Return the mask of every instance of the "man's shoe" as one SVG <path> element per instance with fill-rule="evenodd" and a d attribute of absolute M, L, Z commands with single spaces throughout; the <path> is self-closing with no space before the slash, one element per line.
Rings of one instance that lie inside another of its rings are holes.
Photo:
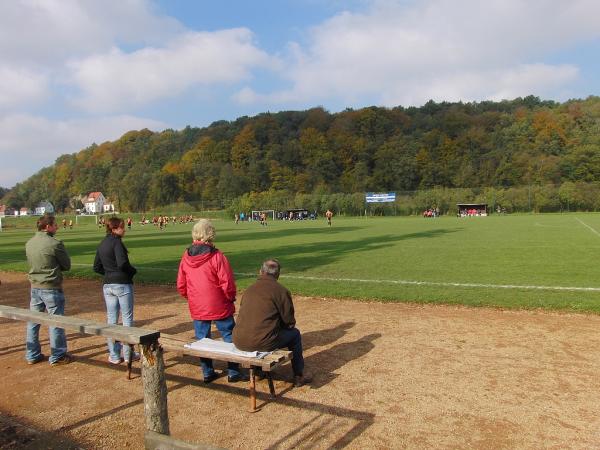
<path fill-rule="evenodd" d="M 38 363 L 44 361 L 45 357 L 43 354 L 40 354 L 38 357 L 32 360 L 27 360 L 27 364 L 29 365 L 33 365 Z"/>
<path fill-rule="evenodd" d="M 298 376 L 294 376 L 294 386 L 296 387 L 300 387 L 304 385 L 308 384 L 312 382 L 312 376 L 311 376 L 307 374 L 306 374 Z"/>
<path fill-rule="evenodd" d="M 108 362 L 111 364 L 115 365 L 119 365 L 123 360 L 122 358 L 114 359 L 109 356 L 108 358 Z"/>
<path fill-rule="evenodd" d="M 68 354 L 64 354 L 62 357 L 55 361 L 51 363 L 51 366 L 55 366 L 64 365 L 68 364 L 72 362 L 73 358 L 72 356 Z"/>
<path fill-rule="evenodd" d="M 209 375 L 204 377 L 203 380 L 204 383 L 207 384 L 211 383 L 213 381 L 219 377 L 219 375 L 215 372 L 214 372 Z"/>
<path fill-rule="evenodd" d="M 240 373 L 240 374 L 232 376 L 228 376 L 228 381 L 229 383 L 233 383 L 245 381 L 249 381 L 249 376 L 245 374 Z"/>

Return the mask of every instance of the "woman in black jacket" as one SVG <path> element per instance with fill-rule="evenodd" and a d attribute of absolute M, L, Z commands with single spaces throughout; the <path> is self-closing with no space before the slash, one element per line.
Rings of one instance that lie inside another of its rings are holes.
<path fill-rule="evenodd" d="M 95 272 L 104 275 L 103 283 L 103 292 L 107 310 L 107 324 L 118 324 L 119 310 L 121 313 L 123 326 L 133 326 L 133 309 L 134 301 L 133 278 L 137 271 L 129 262 L 128 252 L 122 241 L 125 231 L 124 219 L 114 217 L 106 220 L 106 228 L 107 234 L 98 247 L 95 258 L 94 267 Z M 122 351 L 125 362 L 129 360 L 130 349 L 129 345 L 122 346 L 120 342 L 108 338 L 109 364 L 120 364 L 123 360 L 121 356 Z M 139 359 L 139 354 L 135 352 L 132 357 L 135 361 Z"/>

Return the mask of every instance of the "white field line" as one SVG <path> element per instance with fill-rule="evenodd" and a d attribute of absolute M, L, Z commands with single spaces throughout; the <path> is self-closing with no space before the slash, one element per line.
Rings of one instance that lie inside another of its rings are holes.
<path fill-rule="evenodd" d="M 289 275 L 282 275 L 282 278 L 298 279 L 347 282 L 373 283 L 390 284 L 418 285 L 429 286 L 456 287 L 465 287 L 505 289 L 547 290 L 568 291 L 600 291 L 599 287 L 577 287 L 555 286 L 516 285 L 481 284 L 477 283 L 464 283 L 442 282 L 417 281 L 411 280 L 388 280 L 366 279 L 342 278 L 333 278 Z"/>
<path fill-rule="evenodd" d="M 590 226 L 583 222 L 583 221 L 576 217 L 575 219 L 581 224 L 586 227 L 598 236 L 600 237 L 600 233 Z"/>
<path fill-rule="evenodd" d="M 387 284 L 424 286 L 449 287 L 454 287 L 504 289 L 539 290 L 559 291 L 600 292 L 600 287 L 582 287 L 560 286 L 524 285 L 491 284 L 477 283 L 436 282 L 428 281 L 402 280 L 370 279 L 344 278 L 322 277 L 307 276 L 297 275 L 281 275 L 281 278 L 292 279 L 318 281 L 348 282 L 355 283 L 364 283 Z M 176 268 L 166 268 L 143 266 L 136 266 L 144 269 L 174 272 L 179 270 Z M 236 272 L 234 275 L 244 277 L 252 277 L 257 276 L 257 273 L 242 273 Z M 72 266 L 90 267 L 90 264 L 76 263 L 72 263 Z M 21 261 L 6 261 L 9 262 L 23 262 Z"/>

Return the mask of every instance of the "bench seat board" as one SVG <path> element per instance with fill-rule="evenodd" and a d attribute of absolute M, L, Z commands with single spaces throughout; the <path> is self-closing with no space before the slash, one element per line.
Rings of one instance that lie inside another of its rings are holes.
<path fill-rule="evenodd" d="M 200 350 L 184 347 L 184 345 L 189 343 L 189 340 L 175 336 L 162 334 L 159 340 L 162 347 L 168 351 L 172 351 L 187 355 L 229 362 L 238 362 L 242 367 L 247 368 L 252 367 L 259 368 L 268 373 L 277 366 L 291 359 L 292 351 L 282 350 L 277 350 L 262 358 L 256 358 L 238 357 L 234 355 L 227 355 L 220 353 Z"/>

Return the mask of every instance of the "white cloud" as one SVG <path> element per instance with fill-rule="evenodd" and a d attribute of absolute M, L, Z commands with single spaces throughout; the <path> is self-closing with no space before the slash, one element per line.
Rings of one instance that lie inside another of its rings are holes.
<path fill-rule="evenodd" d="M 365 101 L 379 100 L 386 105 L 419 105 L 431 98 L 438 100 L 478 100 L 534 94 L 551 94 L 562 85 L 577 80 L 578 69 L 571 65 L 544 64 L 544 58 L 550 53 L 600 37 L 597 18 L 600 13 L 600 3 L 593 0 L 575 0 L 568 2 L 557 0 L 492 0 L 483 2 L 476 0 L 428 0 L 416 2 L 396 1 L 378 1 L 365 13 L 341 13 L 313 29 L 309 45 L 303 49 L 298 43 L 290 46 L 290 65 L 283 75 L 288 78 L 292 87 L 288 90 L 263 94 L 244 89 L 235 97 L 240 101 L 265 100 L 286 102 L 293 98 L 299 104 L 336 100 L 349 106 L 362 106 Z"/>
<path fill-rule="evenodd" d="M 154 130 L 160 130 L 168 128 L 167 124 L 159 121 L 126 115 L 118 116 L 109 116 L 90 119 L 79 119 L 59 121 L 51 120 L 43 117 L 24 114 L 16 114 L 0 118 L 0 159 L 2 163 L 2 169 L 0 173 L 0 186 L 11 187 L 17 182 L 22 181 L 42 168 L 53 164 L 56 158 L 63 154 L 77 152 L 95 142 L 100 143 L 110 140 L 116 140 L 127 131 L 148 128 Z"/>
<path fill-rule="evenodd" d="M 78 55 L 83 56 L 93 52 L 101 52 L 111 48 L 114 44 L 141 45 L 157 43 L 183 30 L 183 26 L 172 18 L 158 15 L 153 9 L 152 3 L 146 0 L 113 0 L 91 1 L 69 0 L 12 0 L 0 2 L 0 54 L 4 61 L 27 64 L 61 65 L 65 59 Z"/>
<path fill-rule="evenodd" d="M 108 111 L 129 106 L 146 104 L 159 99 L 176 96 L 195 85 L 206 85 L 237 82 L 250 76 L 250 70 L 254 67 L 271 64 L 271 58 L 252 43 L 253 35 L 249 30 L 241 28 L 208 33 L 200 32 L 189 32 L 179 36 L 160 48 L 149 47 L 128 54 L 115 48 L 109 53 L 72 61 L 69 65 L 73 73 L 73 80 L 82 92 L 82 96 L 76 100 L 77 104 L 90 111 Z"/>
<path fill-rule="evenodd" d="M 0 110 L 13 107 L 21 107 L 30 103 L 39 101 L 47 96 L 47 78 L 44 74 L 38 73 L 21 68 L 6 66 L 0 66 Z"/>
<path fill-rule="evenodd" d="M 67 90 L 65 64 L 70 59 L 86 57 L 91 54 L 107 52 L 115 45 L 138 47 L 155 44 L 185 31 L 184 27 L 174 19 L 156 14 L 148 0 L 114 0 L 90 1 L 68 0 L 12 0 L 0 2 L 0 59 L 2 63 L 0 70 L 0 108 L 17 104 L 21 109 L 49 97 L 52 88 Z"/>

